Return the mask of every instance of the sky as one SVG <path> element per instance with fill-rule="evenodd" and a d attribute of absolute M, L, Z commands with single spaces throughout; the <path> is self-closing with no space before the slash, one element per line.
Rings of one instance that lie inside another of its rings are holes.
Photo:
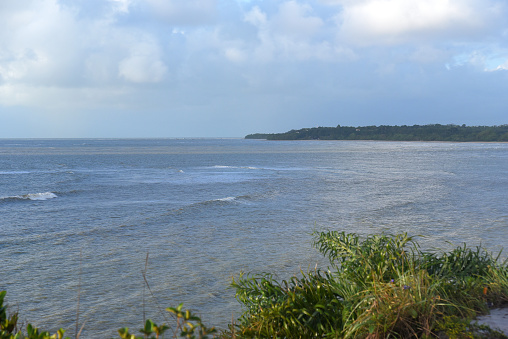
<path fill-rule="evenodd" d="M 508 0 L 134 0 L 0 0 L 0 138 L 242 137 L 250 133 L 272 133 L 317 126 L 352 126 L 434 124 L 499 125 L 508 123 Z"/>

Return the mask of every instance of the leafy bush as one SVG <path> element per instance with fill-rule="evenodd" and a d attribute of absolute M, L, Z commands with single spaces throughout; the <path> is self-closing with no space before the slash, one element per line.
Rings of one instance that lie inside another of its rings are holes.
<path fill-rule="evenodd" d="M 342 326 L 342 319 L 336 315 L 341 313 L 342 303 L 334 290 L 331 277 L 327 272 L 316 271 L 315 273 L 303 274 L 301 279 L 294 277 L 288 281 L 276 282 L 271 275 L 253 276 L 242 276 L 231 284 L 236 288 L 236 298 L 249 309 L 239 321 L 242 336 L 274 337 L 292 337 L 296 332 L 302 337 L 315 337 L 322 333 L 330 332 Z"/>
<path fill-rule="evenodd" d="M 232 282 L 238 301 L 246 307 L 234 330 L 240 337 L 323 338 L 383 338 L 436 337 L 444 333 L 442 327 L 452 319 L 460 319 L 468 324 L 476 315 L 488 313 L 487 304 L 508 302 L 508 270 L 506 261 L 502 263 L 482 247 L 471 249 L 465 245 L 444 253 L 422 251 L 415 239 L 406 234 L 390 235 L 372 235 L 362 238 L 358 234 L 341 232 L 315 232 L 314 246 L 329 259 L 331 267 L 327 272 L 317 271 L 277 283 L 270 274 L 252 275 L 241 275 Z M 467 328 L 461 334 L 474 333 Z"/>

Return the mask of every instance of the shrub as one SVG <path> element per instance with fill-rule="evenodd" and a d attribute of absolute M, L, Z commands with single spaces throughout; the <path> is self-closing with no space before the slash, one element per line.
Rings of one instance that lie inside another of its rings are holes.
<path fill-rule="evenodd" d="M 372 235 L 362 238 L 357 233 L 333 232 L 314 232 L 314 246 L 329 259 L 331 268 L 325 272 L 302 273 L 300 277 L 277 283 L 270 274 L 242 275 L 232 282 L 238 300 L 246 308 L 235 329 L 239 336 L 247 337 L 320 338 L 326 337 L 347 338 L 380 338 L 437 337 L 442 331 L 442 323 L 450 323 L 450 319 L 461 319 L 466 323 L 477 315 L 488 312 L 487 304 L 499 303 L 508 301 L 508 268 L 506 262 L 499 262 L 499 256 L 495 257 L 480 246 L 470 250 L 466 245 L 443 253 L 422 251 L 415 239 L 406 234 L 388 235 Z M 463 334 L 471 333 L 464 329 Z"/>

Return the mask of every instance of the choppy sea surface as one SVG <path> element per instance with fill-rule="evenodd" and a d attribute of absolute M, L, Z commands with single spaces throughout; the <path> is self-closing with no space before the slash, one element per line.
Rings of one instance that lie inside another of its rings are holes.
<path fill-rule="evenodd" d="M 106 338 L 115 336 L 119 327 L 142 328 L 143 312 L 157 322 L 165 322 L 160 309 L 181 303 L 201 316 L 206 324 L 222 327 L 242 313 L 228 284 L 240 272 L 273 272 L 282 279 L 326 263 L 312 245 L 312 230 L 337 230 L 367 234 L 385 232 L 422 235 L 422 245 L 444 248 L 466 242 L 471 245 L 481 244 L 496 252 L 508 245 L 508 143 L 445 143 L 345 141 L 276 141 L 232 139 L 12 140 L 2 139 L 0 143 L 0 290 L 7 290 L 7 301 L 13 310 L 19 310 L 22 320 L 32 322 L 46 330 L 68 329 L 67 334 L 74 336 L 78 295 L 80 296 L 79 323 L 85 323 L 81 338 Z M 146 286 L 142 273 L 145 269 L 151 293 Z"/>

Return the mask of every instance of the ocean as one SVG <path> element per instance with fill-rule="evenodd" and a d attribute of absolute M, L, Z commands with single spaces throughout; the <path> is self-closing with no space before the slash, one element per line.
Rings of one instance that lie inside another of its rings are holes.
<path fill-rule="evenodd" d="M 508 143 L 450 143 L 350 141 L 276 141 L 233 139 L 0 139 L 0 290 L 6 290 L 10 310 L 19 311 L 22 320 L 52 331 L 62 327 L 74 336 L 79 295 L 79 325 L 84 324 L 81 338 L 106 338 L 116 336 L 116 330 L 124 326 L 136 330 L 142 327 L 144 314 L 159 324 L 165 321 L 163 308 L 180 304 L 201 316 L 206 325 L 222 328 L 243 312 L 228 284 L 242 272 L 251 273 L 271 272 L 282 280 L 318 266 L 326 269 L 327 262 L 312 246 L 312 231 L 337 230 L 361 234 L 406 232 L 420 237 L 421 246 L 446 249 L 463 244 L 482 245 L 495 252 L 506 246 L 508 237 Z"/>

